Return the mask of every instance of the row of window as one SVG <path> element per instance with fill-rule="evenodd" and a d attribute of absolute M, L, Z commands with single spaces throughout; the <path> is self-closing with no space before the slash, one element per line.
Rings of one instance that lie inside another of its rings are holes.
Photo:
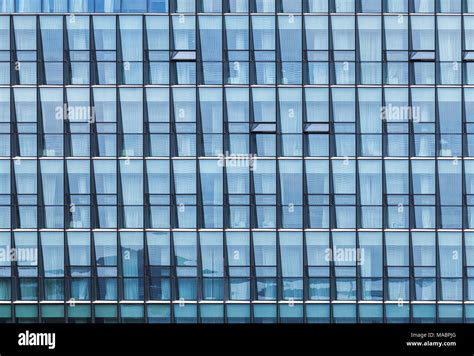
<path fill-rule="evenodd" d="M 208 12 L 212 13 L 229 12 L 301 12 L 365 12 L 369 13 L 378 12 L 431 12 L 458 13 L 462 11 L 469 12 L 474 12 L 474 2 L 470 0 L 446 0 L 438 2 L 434 0 L 251 0 L 159 0 L 0 0 L 0 11 L 24 13 L 39 12 L 49 13 L 68 12 L 140 13 L 153 12 L 157 13 L 178 12 Z"/>
<path fill-rule="evenodd" d="M 131 228 L 223 228 L 277 228 L 356 228 L 450 228 L 474 228 L 474 203 L 470 200 L 474 195 L 474 161 L 468 160 L 383 160 L 253 160 L 251 165 L 226 159 L 218 160 L 126 160 L 23 160 L 0 160 L 0 228 L 114 228 L 118 227 Z"/>
<path fill-rule="evenodd" d="M 9 135 L 0 133 L 0 138 L 4 139 L 0 144 L 0 156 L 14 156 L 16 160 L 22 157 L 89 157 L 164 157 L 168 156 L 188 158 L 195 156 L 206 157 L 222 156 L 224 151 L 230 155 L 253 155 L 263 157 L 283 156 L 288 157 L 325 157 L 329 155 L 341 158 L 357 156 L 370 157 L 382 156 L 399 158 L 411 155 L 418 157 L 458 157 L 463 154 L 467 157 L 474 157 L 474 139 L 472 134 L 462 135 L 458 134 L 436 135 L 434 131 L 409 135 L 408 133 L 380 134 L 368 134 L 342 133 L 328 134 L 327 124 L 320 126 L 313 125 L 309 127 L 320 131 L 304 134 L 276 134 L 272 126 L 257 125 L 255 129 L 264 128 L 272 131 L 248 134 L 242 133 L 249 130 L 247 124 L 240 133 L 222 134 L 189 134 L 185 133 L 171 134 L 162 133 L 140 134 L 118 134 L 105 132 L 94 134 L 79 132 L 64 135 L 56 134 L 39 134 L 24 132 L 14 136 L 10 149 Z M 27 128 L 31 130 L 33 126 L 19 125 L 19 130 Z M 247 161 L 248 157 L 241 157 L 232 162 Z M 462 139 L 466 140 L 463 150 Z M 113 126 L 110 132 L 116 131 Z"/>
<path fill-rule="evenodd" d="M 331 232 L 268 232 L 225 232 L 225 241 L 223 232 L 146 232 L 120 232 L 118 240 L 116 232 L 94 232 L 92 241 L 90 232 L 16 232 L 11 239 L 10 233 L 0 232 L 0 247 L 4 257 L 0 264 L 0 300 L 182 300 L 363 300 L 368 301 L 387 300 L 401 302 L 413 300 L 422 301 L 442 300 L 447 301 L 474 300 L 474 234 L 455 232 L 384 232 Z"/>
<path fill-rule="evenodd" d="M 325 85 L 329 84 L 342 85 L 352 85 L 356 84 L 373 85 L 385 84 L 396 85 L 432 85 L 436 84 L 447 85 L 474 84 L 474 63 L 467 62 L 431 63 L 388 62 L 383 64 L 372 62 L 357 63 L 344 61 L 331 63 L 325 62 L 260 62 L 248 61 L 189 63 L 191 62 L 165 62 L 151 61 L 146 63 L 140 62 L 91 62 L 87 61 L 77 62 L 48 62 L 44 63 L 30 62 L 0 62 L 0 84 L 31 85 L 60 85 L 64 84 L 95 85 L 139 84 L 164 85 L 193 85 L 197 84 L 212 85 L 277 85 Z M 167 52 L 164 58 L 168 58 Z"/>
<path fill-rule="evenodd" d="M 375 135 L 383 133 L 392 134 L 422 134 L 457 135 L 472 133 L 474 120 L 474 88 L 434 88 L 421 87 L 405 88 L 351 88 L 347 87 L 317 88 L 313 87 L 299 88 L 282 87 L 222 88 L 201 87 L 197 88 L 133 88 L 129 87 L 111 88 L 98 87 L 86 88 L 81 87 L 51 88 L 16 87 L 12 88 L 0 88 L 0 123 L 4 129 L 14 122 L 14 133 L 64 134 L 65 125 L 68 133 L 90 133 L 92 128 L 95 133 L 141 134 L 145 133 L 206 134 L 223 134 L 276 133 L 287 134 L 320 133 Z"/>
<path fill-rule="evenodd" d="M 348 303 L 340 304 L 273 304 L 269 303 L 261 304 L 190 304 L 186 303 L 176 304 L 122 304 L 118 306 L 114 304 L 102 304 L 96 303 L 92 306 L 88 304 L 62 305 L 55 304 L 41 305 L 32 304 L 16 305 L 0 305 L 0 323 L 20 322 L 25 323 L 47 322 L 90 323 L 146 323 L 261 323 L 384 323 L 459 323 L 463 322 L 474 323 L 474 306 L 469 304 L 398 304 L 352 304 Z"/>
<path fill-rule="evenodd" d="M 0 83 L 29 84 L 224 84 L 356 84 L 457 84 L 474 82 L 473 66 L 474 50 L 474 17 L 448 16 L 385 16 L 383 22 L 375 16 L 338 16 L 283 16 L 252 16 L 250 23 L 248 17 L 236 16 L 217 17 L 211 16 L 172 16 L 171 20 L 163 16 L 92 16 L 65 17 L 61 16 L 14 16 L 11 25 L 9 17 L 0 17 Z"/>
<path fill-rule="evenodd" d="M 365 16 L 336 15 L 332 16 L 297 15 L 261 16 L 209 16 L 205 15 L 141 16 L 34 16 L 18 15 L 14 16 L 0 16 L 0 26 L 2 39 L 1 50 L 34 51 L 41 48 L 44 53 L 43 61 L 61 61 L 64 55 L 62 49 L 73 51 L 113 51 L 120 50 L 122 59 L 126 61 L 142 61 L 144 51 L 196 50 L 196 38 L 199 42 L 202 61 L 221 61 L 223 48 L 229 51 L 278 51 L 280 61 L 301 61 L 303 51 L 357 51 L 358 61 L 382 61 L 382 49 L 388 51 L 434 51 L 438 45 L 438 61 L 460 61 L 462 57 L 461 48 L 467 51 L 473 50 L 474 16 L 444 15 L 409 16 L 405 15 Z M 275 52 L 255 54 L 256 60 L 271 60 Z M 350 61 L 351 53 L 336 53 L 335 60 Z M 112 53 L 100 53 L 100 60 L 111 60 Z M 316 61 L 322 61 L 320 53 L 312 54 Z M 32 56 L 25 53 L 23 57 L 32 60 Z M 70 53 L 77 58 L 80 53 Z M 367 39 L 372 43 L 361 43 Z M 294 41 L 295 36 L 302 41 Z M 235 58 L 239 54 L 231 53 Z"/>

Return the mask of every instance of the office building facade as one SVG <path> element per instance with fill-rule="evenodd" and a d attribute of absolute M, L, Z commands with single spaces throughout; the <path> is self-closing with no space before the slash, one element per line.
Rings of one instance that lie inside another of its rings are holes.
<path fill-rule="evenodd" d="M 474 322 L 474 0 L 0 0 L 0 322 L 130 323 L 433 323 Z"/>

